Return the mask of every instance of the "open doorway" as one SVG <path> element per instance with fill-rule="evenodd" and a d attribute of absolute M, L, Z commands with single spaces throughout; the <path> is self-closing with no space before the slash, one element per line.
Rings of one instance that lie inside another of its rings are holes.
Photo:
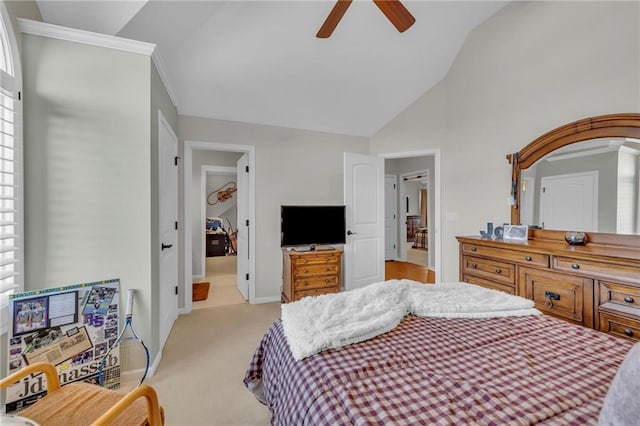
<path fill-rule="evenodd" d="M 185 275 L 185 313 L 199 307 L 221 306 L 219 304 L 251 303 L 255 296 L 255 258 L 253 222 L 255 216 L 254 146 L 185 141 L 184 157 L 185 171 L 184 187 L 185 249 L 184 253 Z M 208 285 L 198 286 L 201 282 Z"/>
<path fill-rule="evenodd" d="M 201 166 L 201 214 L 200 223 L 204 224 L 203 235 L 200 242 L 205 245 L 201 252 L 201 258 L 202 272 L 199 277 L 194 277 L 194 284 L 193 309 L 205 308 L 243 303 L 245 299 L 237 287 L 238 275 L 238 261 L 239 248 L 237 243 L 238 215 L 238 200 L 245 195 L 238 189 L 238 174 L 237 167 L 215 166 L 207 164 Z M 242 153 L 231 153 L 230 160 L 239 160 Z M 212 159 L 208 161 L 220 162 L 221 159 Z M 210 151 L 215 155 L 217 151 Z"/>
<path fill-rule="evenodd" d="M 421 151 L 420 152 L 385 154 L 385 174 L 386 178 L 385 193 L 385 215 L 387 228 L 385 235 L 386 270 L 396 270 L 396 273 L 409 274 L 408 278 L 429 282 L 437 282 L 440 268 L 440 241 L 438 229 L 440 225 L 439 202 L 440 193 L 439 186 L 439 151 Z M 391 225 L 387 222 L 395 219 Z M 395 228 L 389 232 L 391 226 Z"/>

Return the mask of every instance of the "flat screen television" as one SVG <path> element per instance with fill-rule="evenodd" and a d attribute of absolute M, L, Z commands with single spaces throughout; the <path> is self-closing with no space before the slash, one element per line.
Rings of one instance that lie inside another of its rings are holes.
<path fill-rule="evenodd" d="M 292 246 L 334 244 L 344 244 L 346 239 L 345 210 L 345 206 L 337 205 L 320 205 L 290 206 L 283 205 L 281 208 L 281 247 Z"/>

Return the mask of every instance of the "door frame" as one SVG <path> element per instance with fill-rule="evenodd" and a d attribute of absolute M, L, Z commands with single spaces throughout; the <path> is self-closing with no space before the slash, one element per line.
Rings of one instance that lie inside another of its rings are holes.
<path fill-rule="evenodd" d="M 436 277 L 435 282 L 441 282 L 442 260 L 442 250 L 441 231 L 442 227 L 441 218 L 441 154 L 440 149 L 425 149 L 425 150 L 379 153 L 377 155 L 385 159 L 392 159 L 429 156 L 434 156 L 434 168 L 433 173 L 430 177 L 430 190 L 434 191 L 435 207 L 434 205 L 435 215 L 429 227 L 429 238 L 434 233 L 434 241 L 433 245 L 434 255 L 434 270 Z"/>
<path fill-rule="evenodd" d="M 193 255 L 191 229 L 192 224 L 188 194 L 194 189 L 190 177 L 193 173 L 193 150 L 202 150 L 247 153 L 250 171 L 249 175 L 249 209 L 248 213 L 250 224 L 255 224 L 255 146 L 249 145 L 224 144 L 216 142 L 192 141 L 184 140 L 184 181 L 183 204 L 184 226 L 183 232 L 184 246 L 184 313 L 190 313 L 192 309 L 192 284 L 194 276 L 191 267 Z M 248 303 L 255 303 L 256 294 L 255 283 L 255 226 L 250 226 L 248 239 L 249 257 L 249 278 L 248 282 L 249 296 Z"/>
<path fill-rule="evenodd" d="M 229 176 L 233 175 L 237 178 L 237 168 L 228 166 L 220 166 L 202 165 L 201 170 L 201 223 L 205 223 L 206 219 L 207 201 L 207 179 L 208 175 L 222 175 Z M 206 274 L 206 239 L 204 233 L 201 237 L 202 257 L 200 277 L 204 277 Z"/>
<path fill-rule="evenodd" d="M 403 200 L 402 205 L 398 210 L 400 220 L 398 224 L 398 233 L 403 236 L 401 240 L 403 244 L 400 244 L 399 260 L 403 261 L 407 261 L 408 254 L 407 247 L 408 240 L 407 239 L 407 220 L 408 214 L 406 206 L 408 195 L 407 186 L 404 179 L 410 176 L 414 176 L 418 174 L 426 174 L 430 185 L 431 185 L 431 175 L 428 169 L 421 169 L 419 170 L 413 170 L 399 175 L 399 198 Z M 430 228 L 428 224 L 426 228 Z M 427 264 L 429 263 L 427 257 Z"/>
<path fill-rule="evenodd" d="M 398 176 L 394 174 L 385 174 L 385 187 L 387 181 L 393 180 L 396 190 L 394 197 L 394 215 L 395 217 L 393 221 L 394 223 L 394 243 L 395 247 L 394 254 L 392 259 L 387 259 L 386 253 L 386 249 L 387 235 L 385 231 L 385 261 L 390 260 L 399 260 L 398 248 L 399 250 L 399 221 L 400 221 L 398 204 L 399 184 Z M 385 189 L 385 217 L 387 212 L 386 205 L 387 195 Z M 386 222 L 385 224 L 385 230 L 386 228 Z"/>

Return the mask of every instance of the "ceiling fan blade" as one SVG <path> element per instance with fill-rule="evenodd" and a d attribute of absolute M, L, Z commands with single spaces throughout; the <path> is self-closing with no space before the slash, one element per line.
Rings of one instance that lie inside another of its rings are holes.
<path fill-rule="evenodd" d="M 352 0 L 338 0 L 324 22 L 322 26 L 316 35 L 316 37 L 321 38 L 326 38 L 330 37 L 339 22 L 352 2 Z"/>
<path fill-rule="evenodd" d="M 399 0 L 373 0 L 374 2 L 396 28 L 400 32 L 404 32 L 415 23 L 415 19 L 407 9 L 402 4 Z"/>

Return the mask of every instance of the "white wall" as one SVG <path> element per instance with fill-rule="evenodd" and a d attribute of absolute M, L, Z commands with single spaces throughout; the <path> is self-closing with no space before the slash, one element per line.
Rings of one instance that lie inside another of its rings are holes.
<path fill-rule="evenodd" d="M 132 287 L 138 290 L 135 309 L 140 332 L 154 359 L 159 349 L 158 312 L 158 262 L 159 244 L 157 224 L 157 161 L 158 109 L 162 109 L 170 123 L 177 122 L 177 115 L 153 66 L 150 56 L 51 38 L 24 34 L 22 48 L 24 85 L 25 183 L 25 289 L 31 290 L 119 277 L 123 291 Z"/>
<path fill-rule="evenodd" d="M 280 247 L 280 206 L 284 204 L 343 204 L 343 152 L 367 153 L 369 141 L 365 138 L 217 120 L 185 116 L 179 116 L 179 136 L 182 141 L 206 141 L 228 144 L 251 145 L 255 146 L 256 207 L 255 240 L 256 254 L 256 298 L 279 298 L 282 279 L 282 257 Z"/>
<path fill-rule="evenodd" d="M 371 152 L 379 153 L 440 147 L 442 165 L 443 281 L 458 280 L 458 246 L 455 235 L 477 235 L 486 222 L 508 222 L 510 215 L 507 199 L 509 192 L 510 168 L 504 156 L 520 149 L 540 135 L 562 124 L 586 117 L 608 113 L 640 111 L 640 68 L 639 11 L 637 2 L 512 2 L 470 34 L 446 78 L 371 138 Z"/>

